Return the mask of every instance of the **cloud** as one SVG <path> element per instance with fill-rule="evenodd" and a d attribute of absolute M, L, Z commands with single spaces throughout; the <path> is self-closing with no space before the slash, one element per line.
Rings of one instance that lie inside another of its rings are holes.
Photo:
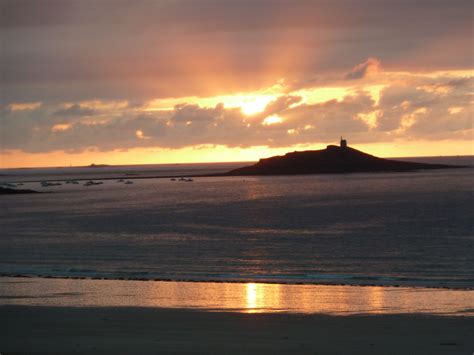
<path fill-rule="evenodd" d="M 355 66 L 345 77 L 346 80 L 351 80 L 362 79 L 368 75 L 377 73 L 382 70 L 381 61 L 376 58 L 369 57 L 366 61 Z"/>
<path fill-rule="evenodd" d="M 291 107 L 301 102 L 302 98 L 301 96 L 293 95 L 282 95 L 275 100 L 270 102 L 265 108 L 265 110 L 260 114 L 255 117 L 261 120 L 269 116 L 277 114 L 283 114 Z"/>
<path fill-rule="evenodd" d="M 2 99 L 4 103 L 41 101 L 50 104 L 65 102 L 79 102 L 92 99 L 146 101 L 153 98 L 192 96 L 206 96 L 254 90 L 267 86 L 283 78 L 290 82 L 296 78 L 304 78 L 313 84 L 330 73 L 341 79 L 349 68 L 369 54 L 382 61 L 386 70 L 396 68 L 433 70 L 472 67 L 472 5 L 470 0 L 435 1 L 431 0 L 360 0 L 356 2 L 349 0 L 330 1 L 326 0 L 248 0 L 232 1 L 200 0 L 152 1 L 100 0 L 92 6 L 87 2 L 51 0 L 2 0 L 2 69 Z M 349 79 L 362 78 L 374 65 L 366 62 L 366 66 L 349 75 Z"/>
<path fill-rule="evenodd" d="M 474 89 L 474 77 L 456 79 L 441 76 L 433 78 L 419 77 L 414 76 L 401 81 L 396 81 L 391 85 L 382 90 L 379 105 L 379 116 L 376 129 L 380 131 L 395 132 L 403 136 L 413 138 L 434 138 L 442 136 L 454 139 L 459 136 L 465 137 L 465 131 L 472 131 L 472 114 L 473 110 L 472 93 Z M 462 108 L 453 114 L 451 108 L 454 107 Z"/>
<path fill-rule="evenodd" d="M 79 104 L 74 104 L 64 109 L 60 109 L 54 112 L 53 115 L 63 117 L 68 117 L 85 116 L 89 116 L 93 115 L 95 111 L 93 109 L 85 107 L 81 107 Z"/>
<path fill-rule="evenodd" d="M 196 104 L 180 103 L 170 110 L 150 111 L 150 102 L 143 100 L 102 101 L 98 99 L 86 102 L 77 100 L 74 104 L 61 102 L 12 104 L 0 106 L 0 126 L 2 130 L 1 151 L 17 150 L 32 153 L 57 151 L 80 152 L 90 149 L 105 151 L 120 149 L 124 150 L 142 147 L 157 147 L 174 149 L 202 145 L 218 145 L 230 147 L 248 147 L 255 146 L 286 147 L 293 145 L 332 142 L 341 135 L 347 136 L 351 143 L 389 142 L 397 139 L 426 140 L 448 139 L 453 140 L 467 140 L 473 137 L 472 116 L 473 108 L 474 76 L 465 72 L 450 72 L 418 73 L 382 71 L 373 80 L 347 81 L 341 95 L 323 102 L 308 99 L 304 90 L 299 91 L 279 92 L 275 99 L 267 104 L 263 112 L 248 116 L 239 107 L 227 107 L 222 103 L 206 107 Z M 363 77 L 381 66 L 378 60 L 371 58 L 353 68 L 352 77 Z M 324 90 L 331 91 L 331 87 L 312 88 L 324 96 Z M 375 94 L 370 89 L 374 85 L 379 87 L 380 92 Z M 171 102 L 179 102 L 179 98 L 173 98 Z"/>

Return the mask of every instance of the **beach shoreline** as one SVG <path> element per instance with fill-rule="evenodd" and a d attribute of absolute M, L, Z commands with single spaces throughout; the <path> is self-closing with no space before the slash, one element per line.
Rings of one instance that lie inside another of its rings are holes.
<path fill-rule="evenodd" d="M 240 277 L 222 277 L 218 278 L 214 277 L 152 277 L 148 278 L 144 277 L 119 277 L 99 275 L 95 276 L 55 275 L 6 273 L 4 272 L 0 274 L 0 279 L 5 278 L 50 279 L 89 280 L 118 281 L 159 282 L 211 283 L 215 283 L 244 284 L 253 283 L 275 285 L 302 285 L 325 286 L 373 287 L 397 287 L 428 289 L 473 291 L 474 289 L 469 282 L 463 283 L 463 280 L 450 280 L 449 285 L 445 283 L 438 283 L 432 280 L 426 280 L 406 279 L 401 278 L 400 280 L 389 278 L 373 276 L 367 276 L 353 277 L 353 280 L 346 278 L 337 280 L 329 279 L 316 279 L 312 280 L 306 279 L 272 278 L 258 277 L 260 278 Z"/>
<path fill-rule="evenodd" d="M 373 314 L 400 314 L 411 313 L 441 316 L 472 316 L 474 312 L 472 305 L 474 301 L 474 291 L 462 289 L 449 289 L 414 287 L 295 284 L 282 284 L 251 282 L 226 282 L 150 281 L 57 278 L 0 277 L 0 305 L 71 307 L 140 307 L 207 310 L 226 312 L 259 313 L 281 313 L 344 315 Z"/>
<path fill-rule="evenodd" d="M 474 328 L 474 291 L 405 287 L 356 286 L 164 281 L 146 281 L 13 277 L 0 277 L 0 350 L 1 354 L 18 353 L 75 353 L 79 354 L 102 353 L 159 353 L 294 354 L 318 353 L 329 354 L 471 354 L 474 347 L 474 340 L 471 336 Z"/>

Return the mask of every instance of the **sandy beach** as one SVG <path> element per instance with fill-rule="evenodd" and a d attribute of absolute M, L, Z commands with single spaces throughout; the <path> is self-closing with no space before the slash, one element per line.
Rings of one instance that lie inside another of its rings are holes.
<path fill-rule="evenodd" d="M 249 314 L 230 312 L 213 312 L 179 309 L 168 309 L 125 307 L 56 307 L 0 306 L 0 348 L 1 354 L 38 352 L 57 353 L 95 353 L 99 352 L 132 353 L 178 352 L 189 353 L 270 353 L 375 354 L 471 354 L 474 348 L 473 328 L 474 322 L 472 318 L 462 317 L 440 317 L 421 315 L 383 315 L 333 316 L 313 314 L 309 315 L 280 313 L 276 314 Z"/>
<path fill-rule="evenodd" d="M 474 348 L 472 307 L 473 291 L 417 288 L 360 286 L 293 285 L 233 283 L 58 279 L 44 278 L 5 278 L 0 278 L 0 350 L 1 354 L 42 352 L 47 353 L 97 353 L 101 352 L 136 353 L 174 352 L 185 353 L 239 353 L 406 354 L 471 354 Z"/>

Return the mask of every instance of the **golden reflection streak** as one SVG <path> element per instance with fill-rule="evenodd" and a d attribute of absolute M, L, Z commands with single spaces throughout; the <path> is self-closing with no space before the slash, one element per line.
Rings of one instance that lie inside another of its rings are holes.
<path fill-rule="evenodd" d="M 247 284 L 246 285 L 246 309 L 248 313 L 254 313 L 256 312 L 257 304 L 257 285 L 253 283 L 249 283 Z"/>
<path fill-rule="evenodd" d="M 369 289 L 368 296 L 368 302 L 369 306 L 372 310 L 373 313 L 383 313 L 384 303 L 384 291 L 382 287 L 373 287 Z"/>
<path fill-rule="evenodd" d="M 243 308 L 244 313 L 278 312 L 284 308 L 281 296 L 281 284 L 269 284 L 247 283 L 242 285 L 245 291 L 245 308 L 241 307 L 236 308 Z"/>
<path fill-rule="evenodd" d="M 182 282 L 155 282 L 108 280 L 45 279 L 34 278 L 26 282 L 12 283 L 6 288 L 2 288 L 2 295 L 17 297 L 3 299 L 5 304 L 55 306 L 116 306 L 178 308 L 193 308 L 216 311 L 226 311 L 250 313 L 275 312 L 319 313 L 344 315 L 365 313 L 375 314 L 419 313 L 463 315 L 472 303 L 472 291 L 464 290 L 419 289 L 406 287 L 389 287 L 371 286 L 363 287 L 351 286 L 297 285 L 248 283 Z M 38 297 L 38 295 L 55 295 L 55 297 Z"/>

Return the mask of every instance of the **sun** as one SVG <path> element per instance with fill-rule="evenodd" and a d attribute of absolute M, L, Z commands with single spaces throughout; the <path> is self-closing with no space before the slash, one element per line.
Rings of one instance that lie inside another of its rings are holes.
<path fill-rule="evenodd" d="M 254 115 L 263 112 L 268 104 L 275 98 L 269 95 L 263 95 L 261 96 L 244 97 L 242 101 L 239 103 L 242 113 L 248 116 Z"/>

